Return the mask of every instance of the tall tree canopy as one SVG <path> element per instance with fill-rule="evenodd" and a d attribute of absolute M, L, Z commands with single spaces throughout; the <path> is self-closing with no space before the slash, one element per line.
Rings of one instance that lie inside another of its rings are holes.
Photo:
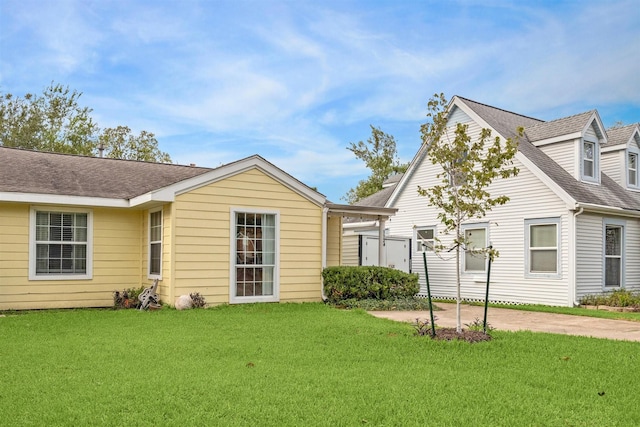
<path fill-rule="evenodd" d="M 82 93 L 52 82 L 40 95 L 28 93 L 23 97 L 17 97 L 9 93 L 0 93 L 0 142 L 2 146 L 80 155 L 95 156 L 99 154 L 98 146 L 103 145 L 105 157 L 171 163 L 170 155 L 159 150 L 157 141 L 152 133 L 143 131 L 137 136 L 131 134 L 131 130 L 126 125 L 101 130 L 91 117 L 92 109 L 78 104 Z"/>
<path fill-rule="evenodd" d="M 409 165 L 400 163 L 397 154 L 396 142 L 393 136 L 386 133 L 370 124 L 371 130 L 371 136 L 366 143 L 360 140 L 357 144 L 350 142 L 347 149 L 354 153 L 357 158 L 364 161 L 371 174 L 366 180 L 361 180 L 356 187 L 349 190 L 344 198 L 351 204 L 382 190 L 384 181 L 392 175 L 396 173 L 404 173 Z"/>
<path fill-rule="evenodd" d="M 504 140 L 499 136 L 492 137 L 490 129 L 483 129 L 477 134 L 469 135 L 468 125 L 460 123 L 452 126 L 448 121 L 448 102 L 443 94 L 436 95 L 428 103 L 428 115 L 431 120 L 421 127 L 422 139 L 431 162 L 442 169 L 436 176 L 441 182 L 428 188 L 418 187 L 419 195 L 427 197 L 429 204 L 438 210 L 438 217 L 444 226 L 443 234 L 453 234 L 452 246 L 444 247 L 439 241 L 435 248 L 436 252 L 455 250 L 457 279 L 457 330 L 461 331 L 460 308 L 460 271 L 461 251 L 470 251 L 476 255 L 496 257 L 499 253 L 492 248 L 475 248 L 465 235 L 462 226 L 468 219 L 483 218 L 493 207 L 507 203 L 510 198 L 506 195 L 490 195 L 488 188 L 494 180 L 500 178 L 505 179 L 517 175 L 519 171 L 513 164 L 513 160 L 518 150 L 518 138 Z M 518 128 L 516 133 L 521 136 L 524 129 Z"/>

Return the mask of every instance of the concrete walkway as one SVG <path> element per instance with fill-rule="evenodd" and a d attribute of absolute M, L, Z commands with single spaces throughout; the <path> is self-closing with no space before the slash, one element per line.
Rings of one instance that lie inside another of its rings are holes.
<path fill-rule="evenodd" d="M 489 307 L 487 318 L 488 324 L 497 330 L 519 331 L 523 330 L 612 339 L 621 340 L 640 341 L 640 322 L 594 318 L 590 317 L 536 312 Z M 429 319 L 429 311 L 370 311 L 369 313 L 377 317 L 400 321 L 413 322 L 418 318 L 425 320 Z M 438 302 L 436 306 L 442 310 L 434 311 L 436 325 L 440 327 L 456 327 L 456 304 Z M 466 324 L 473 323 L 477 317 L 482 323 L 484 315 L 484 307 L 461 304 L 461 321 L 464 329 Z"/>

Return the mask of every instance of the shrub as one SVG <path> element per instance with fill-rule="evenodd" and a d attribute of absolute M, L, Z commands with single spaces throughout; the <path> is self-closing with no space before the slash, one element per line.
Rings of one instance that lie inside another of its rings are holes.
<path fill-rule="evenodd" d="M 201 308 L 205 307 L 206 303 L 205 299 L 200 293 L 196 292 L 197 293 L 193 293 L 189 294 L 190 297 L 193 303 L 193 308 Z"/>
<path fill-rule="evenodd" d="M 385 300 L 373 299 L 365 299 L 361 300 L 353 299 L 342 300 L 333 304 L 341 308 L 352 309 L 358 308 L 368 311 L 391 311 L 395 310 L 406 311 L 425 311 L 429 310 L 429 304 L 427 298 L 420 298 L 412 296 L 413 297 L 393 298 Z M 433 309 L 436 310 L 440 310 L 434 304 Z"/>
<path fill-rule="evenodd" d="M 623 289 L 619 289 L 599 294 L 588 295 L 580 299 L 580 305 L 589 305 L 600 306 L 600 305 L 616 307 L 640 307 L 640 293 L 636 293 Z"/>
<path fill-rule="evenodd" d="M 128 288 L 121 291 L 115 291 L 113 295 L 114 307 L 115 309 L 132 308 L 137 308 L 140 306 L 140 302 L 137 297 L 144 291 L 145 287 L 140 287 L 138 288 Z"/>
<path fill-rule="evenodd" d="M 386 300 L 396 298 L 405 298 L 414 296 L 419 291 L 418 276 L 387 267 L 369 266 L 338 266 L 325 268 L 322 273 L 324 284 L 324 290 L 329 302 L 334 304 L 346 300 L 353 299 L 360 300 L 369 299 Z"/>

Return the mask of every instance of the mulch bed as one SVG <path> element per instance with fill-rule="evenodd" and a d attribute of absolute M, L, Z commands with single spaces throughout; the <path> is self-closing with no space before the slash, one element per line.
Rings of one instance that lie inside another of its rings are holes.
<path fill-rule="evenodd" d="M 463 329 L 459 334 L 456 330 L 456 328 L 439 328 L 435 330 L 436 336 L 431 338 L 438 340 L 445 340 L 449 341 L 458 340 L 462 340 L 471 343 L 481 342 L 485 341 L 489 341 L 492 339 L 491 336 L 481 331 L 467 330 Z"/>

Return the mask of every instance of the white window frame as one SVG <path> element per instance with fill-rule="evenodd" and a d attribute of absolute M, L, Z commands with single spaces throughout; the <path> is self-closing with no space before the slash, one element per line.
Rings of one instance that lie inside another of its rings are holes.
<path fill-rule="evenodd" d="M 467 231 L 472 230 L 476 230 L 485 229 L 485 248 L 489 246 L 490 239 L 489 238 L 489 223 L 477 223 L 475 224 L 466 224 L 462 226 L 462 233 L 466 236 Z M 462 262 L 461 264 L 462 274 L 471 274 L 486 273 L 487 269 L 487 257 L 485 257 L 484 268 L 481 270 L 467 270 L 466 254 L 466 250 L 462 250 Z"/>
<path fill-rule="evenodd" d="M 155 279 L 162 280 L 163 260 L 163 244 L 164 222 L 164 217 L 163 208 L 156 208 L 158 209 L 149 210 L 147 218 L 148 222 L 147 233 L 148 231 L 148 251 L 147 274 L 149 279 Z M 152 245 L 158 245 L 160 246 L 160 250 L 159 273 L 152 273 L 151 268 L 151 261 Z M 152 234 L 151 230 L 152 226 L 152 220 L 151 222 L 152 214 L 160 213 L 160 240 L 152 240 Z"/>
<path fill-rule="evenodd" d="M 63 207 L 49 206 L 32 206 L 30 210 L 29 239 L 29 280 L 53 280 L 57 281 L 64 280 L 89 280 L 93 278 L 93 214 L 92 210 Z M 86 272 L 83 274 L 71 274 L 39 273 L 36 272 L 37 253 L 36 226 L 36 218 L 37 212 L 62 213 L 82 213 L 87 214 L 87 231 L 86 254 Z"/>
<path fill-rule="evenodd" d="M 525 277 L 540 278 L 561 278 L 562 274 L 561 253 L 561 218 L 537 218 L 535 219 L 525 219 L 524 224 L 525 248 Z M 531 233 L 531 228 L 537 226 L 542 226 L 546 225 L 556 225 L 556 247 L 537 247 L 533 250 L 556 250 L 556 272 L 545 272 L 531 271 L 531 259 L 532 251 L 530 239 Z"/>
<path fill-rule="evenodd" d="M 280 214 L 279 210 L 255 208 L 251 207 L 230 207 L 230 272 L 229 295 L 229 302 L 233 304 L 242 303 L 269 302 L 277 302 L 281 299 L 279 298 L 280 266 Z M 273 270 L 273 286 L 272 295 L 252 296 L 236 296 L 236 266 L 241 265 L 236 263 L 237 257 L 236 246 L 237 242 L 236 227 L 237 229 L 236 219 L 238 213 L 256 214 L 273 215 L 275 220 L 275 248 Z"/>
<path fill-rule="evenodd" d="M 623 220 L 605 218 L 603 221 L 603 243 L 603 250 L 602 254 L 603 260 L 602 267 L 603 265 L 602 274 L 602 284 L 603 290 L 619 289 L 624 288 L 625 284 L 626 256 L 626 222 Z M 619 228 L 621 231 L 620 255 L 607 255 L 606 240 L 606 232 L 609 227 Z M 606 281 L 607 271 L 606 264 L 609 258 L 620 258 L 620 279 L 619 277 L 620 285 L 615 285 L 607 286 Z"/>
<path fill-rule="evenodd" d="M 581 180 L 594 183 L 600 183 L 600 177 L 599 158 L 600 156 L 599 141 L 588 138 L 582 138 L 580 141 L 580 164 Z M 593 176 L 586 175 L 584 166 L 586 161 L 585 156 L 585 144 L 593 144 L 593 160 L 589 160 L 593 162 Z"/>
<path fill-rule="evenodd" d="M 416 241 L 415 248 L 415 252 L 419 253 L 424 252 L 432 252 L 435 244 L 435 238 L 437 234 L 437 230 L 435 226 L 420 226 L 414 228 L 413 239 L 415 243 Z M 427 239 L 421 239 L 418 234 L 421 231 L 431 231 L 433 235 L 433 238 Z M 425 240 L 428 243 L 426 248 L 422 245 Z M 430 246 L 428 245 L 430 241 Z"/>
<path fill-rule="evenodd" d="M 626 155 L 626 177 L 627 187 L 634 189 L 640 189 L 640 183 L 639 179 L 640 177 L 638 173 L 638 162 L 640 157 L 638 151 L 634 150 L 627 150 Z M 635 157 L 635 170 L 631 169 L 630 160 L 631 156 Z M 631 183 L 630 177 L 633 175 L 635 179 L 635 183 Z"/>

